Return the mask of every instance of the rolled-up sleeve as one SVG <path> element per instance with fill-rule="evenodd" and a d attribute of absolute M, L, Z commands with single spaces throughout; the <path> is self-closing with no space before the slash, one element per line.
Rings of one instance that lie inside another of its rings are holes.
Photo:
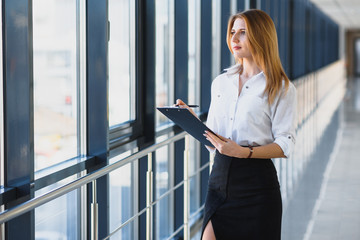
<path fill-rule="evenodd" d="M 296 88 L 291 82 L 287 91 L 282 93 L 274 102 L 271 107 L 272 116 L 271 114 L 272 122 L 272 131 L 275 143 L 279 145 L 283 152 L 286 157 L 289 157 L 292 152 L 293 151 L 296 139 L 295 128 L 296 128 L 297 112 L 297 103 Z"/>

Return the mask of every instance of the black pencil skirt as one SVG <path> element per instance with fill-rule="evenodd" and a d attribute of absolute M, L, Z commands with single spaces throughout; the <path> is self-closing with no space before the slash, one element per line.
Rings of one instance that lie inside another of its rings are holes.
<path fill-rule="evenodd" d="M 202 234 L 207 224 L 211 220 L 215 235 L 217 240 L 237 240 L 241 239 L 248 240 L 277 240 L 281 239 L 282 200 L 276 170 L 271 159 L 243 159 L 226 156 L 216 152 L 213 168 L 209 178 L 208 189 L 205 205 Z"/>

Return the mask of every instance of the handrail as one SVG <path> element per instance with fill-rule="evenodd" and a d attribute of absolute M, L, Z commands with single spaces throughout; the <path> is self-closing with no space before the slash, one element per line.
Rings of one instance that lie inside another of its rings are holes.
<path fill-rule="evenodd" d="M 44 194 L 29 200 L 13 208 L 3 211 L 0 215 L 0 224 L 4 223 L 29 211 L 63 195 L 74 190 L 99 178 L 127 164 L 139 159 L 156 150 L 171 143 L 175 142 L 185 137 L 187 134 L 186 132 L 182 132 L 165 140 L 140 151 L 123 159 L 102 168 L 86 175 L 71 182 L 55 189 Z"/>
<path fill-rule="evenodd" d="M 110 233 L 107 237 L 102 240 L 104 240 L 108 239 L 121 229 L 131 222 L 132 221 L 137 217 L 144 213 L 145 211 L 159 202 L 175 190 L 179 188 L 184 182 L 184 180 L 183 180 L 176 185 L 169 189 L 161 195 L 154 201 L 151 202 L 150 206 L 145 207 L 136 214 L 131 217 L 123 223 Z M 189 176 L 188 178 L 190 179 L 198 174 L 211 164 L 208 162 L 201 167 L 190 175 Z M 200 208 L 189 217 L 189 219 L 191 219 L 203 210 L 204 206 L 204 203 Z M 182 227 L 184 225 L 183 223 Z"/>

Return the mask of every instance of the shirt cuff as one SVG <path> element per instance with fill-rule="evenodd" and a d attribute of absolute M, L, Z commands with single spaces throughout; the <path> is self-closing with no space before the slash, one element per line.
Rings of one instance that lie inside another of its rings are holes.
<path fill-rule="evenodd" d="M 274 142 L 275 143 L 279 145 L 283 152 L 286 157 L 286 158 L 290 158 L 289 157 L 293 150 L 295 144 L 295 140 L 294 137 L 289 134 L 285 136 L 283 136 L 277 137 Z"/>

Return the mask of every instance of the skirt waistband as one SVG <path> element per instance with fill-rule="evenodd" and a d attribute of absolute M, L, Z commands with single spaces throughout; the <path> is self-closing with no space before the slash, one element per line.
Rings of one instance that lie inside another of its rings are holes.
<path fill-rule="evenodd" d="M 279 187 L 276 170 L 271 159 L 238 158 L 234 157 L 230 157 L 216 152 L 214 163 L 209 179 L 209 190 L 218 191 L 225 199 L 228 195 L 228 191 L 230 191 L 230 195 L 236 196 L 243 191 L 254 191 L 277 188 Z"/>

